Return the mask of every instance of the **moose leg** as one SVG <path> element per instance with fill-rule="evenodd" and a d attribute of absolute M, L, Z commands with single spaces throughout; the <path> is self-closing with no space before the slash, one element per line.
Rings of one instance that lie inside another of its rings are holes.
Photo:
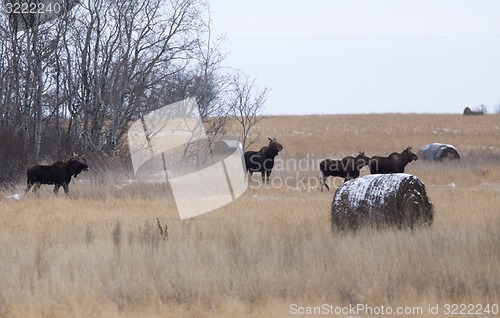
<path fill-rule="evenodd" d="M 273 171 L 270 170 L 266 171 L 266 183 L 269 183 L 270 177 L 270 176 L 272 172 Z"/>
<path fill-rule="evenodd" d="M 33 185 L 33 184 L 28 182 L 27 185 L 26 189 L 25 190 L 25 195 L 28 193 Z"/>
<path fill-rule="evenodd" d="M 35 184 L 33 188 L 33 193 L 37 193 L 37 190 L 40 188 L 41 184 L 42 183 L 39 182 L 35 183 Z"/>
<path fill-rule="evenodd" d="M 264 184 L 268 184 L 269 180 L 269 177 L 271 173 L 271 171 L 264 171 L 266 170 L 262 171 L 261 176 L 262 174 L 262 180 Z"/>
<path fill-rule="evenodd" d="M 57 195 L 59 190 L 60 186 L 59 184 L 55 184 L 54 189 L 53 191 L 55 195 Z"/>
<path fill-rule="evenodd" d="M 68 183 L 63 183 L 62 185 L 66 195 L 67 193 L 68 195 L 69 190 L 69 186 Z"/>
<path fill-rule="evenodd" d="M 329 192 L 330 190 L 330 188 L 326 182 L 326 181 L 328 177 L 329 176 L 321 176 L 320 183 L 320 189 L 322 193 L 323 191 L 323 186 L 325 186 Z"/>
<path fill-rule="evenodd" d="M 271 171 L 267 171 L 265 170 L 261 172 L 262 178 L 262 180 L 264 184 L 268 184 L 269 183 L 269 179 L 270 177 Z"/>

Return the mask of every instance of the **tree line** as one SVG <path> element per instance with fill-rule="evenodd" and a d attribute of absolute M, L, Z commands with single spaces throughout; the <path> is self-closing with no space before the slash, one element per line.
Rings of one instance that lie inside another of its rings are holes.
<path fill-rule="evenodd" d="M 263 117 L 261 113 L 268 94 L 267 88 L 259 89 L 249 76 L 224 65 L 225 53 L 221 48 L 223 37 L 214 37 L 211 27 L 210 6 L 203 0 L 86 0 L 77 2 L 68 0 L 62 3 L 62 13 L 51 19 L 43 19 L 41 14 L 23 14 L 7 12 L 4 6 L 0 11 L 0 139 L 0 163 L 4 164 L 4 172 L 0 172 L 0 181 L 8 181 L 28 166 L 46 158 L 61 159 L 73 152 L 85 153 L 87 158 L 98 158 L 103 162 L 113 162 L 118 157 L 130 123 L 151 111 L 189 97 L 195 97 L 209 136 L 215 137 L 224 131 L 228 118 L 235 117 L 241 126 L 241 140 L 246 146 L 253 141 L 248 132 Z"/>

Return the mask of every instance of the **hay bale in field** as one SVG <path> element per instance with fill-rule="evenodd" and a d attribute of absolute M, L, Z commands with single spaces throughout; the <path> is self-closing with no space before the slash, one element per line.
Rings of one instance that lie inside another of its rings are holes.
<path fill-rule="evenodd" d="M 418 155 L 420 159 L 427 160 L 435 161 L 452 160 L 460 160 L 460 155 L 456 149 L 453 145 L 438 143 L 432 143 L 424 146 L 418 151 Z"/>
<path fill-rule="evenodd" d="M 473 110 L 469 107 L 465 107 L 464 112 L 463 110 L 463 115 L 466 116 L 483 115 L 484 113 L 483 109 Z"/>
<path fill-rule="evenodd" d="M 379 174 L 369 175 L 348 181 L 339 187 L 334 196 L 331 208 L 331 221 L 332 231 L 347 229 L 355 230 L 362 226 L 373 226 L 394 225 L 400 228 L 413 228 L 419 225 L 431 225 L 433 218 L 432 204 L 427 196 L 424 184 L 415 176 L 398 172 L 397 174 Z"/>

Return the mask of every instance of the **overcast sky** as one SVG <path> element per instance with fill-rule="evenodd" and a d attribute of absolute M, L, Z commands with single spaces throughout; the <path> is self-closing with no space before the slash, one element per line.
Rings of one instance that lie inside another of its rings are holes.
<path fill-rule="evenodd" d="M 265 111 L 270 114 L 325 114 L 403 112 L 434 113 L 461 113 L 466 105 L 472 108 L 485 104 L 491 113 L 500 102 L 500 0 L 416 0 L 412 1 L 394 0 L 254 0 L 250 1 L 210 0 L 214 33 L 227 35 L 224 49 L 230 52 L 225 64 L 241 69 L 256 80 L 258 85 L 270 89 Z"/>

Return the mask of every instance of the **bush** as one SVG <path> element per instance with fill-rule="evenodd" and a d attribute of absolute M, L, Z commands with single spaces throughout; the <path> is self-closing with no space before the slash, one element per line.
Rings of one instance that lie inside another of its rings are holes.
<path fill-rule="evenodd" d="M 24 177 L 25 171 L 23 156 L 24 142 L 22 138 L 18 136 L 10 130 L 4 127 L 0 128 L 0 165 L 3 169 L 0 169 L 0 184 L 7 186 L 17 182 Z"/>

